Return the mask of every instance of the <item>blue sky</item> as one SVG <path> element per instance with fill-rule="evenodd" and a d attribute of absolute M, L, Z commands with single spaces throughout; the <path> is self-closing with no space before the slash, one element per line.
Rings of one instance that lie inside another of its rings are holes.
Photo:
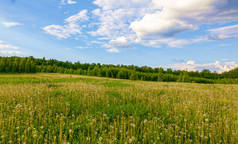
<path fill-rule="evenodd" d="M 77 61 L 91 63 L 118 64 L 132 64 L 140 66 L 145 65 L 155 67 L 170 67 L 175 69 L 196 70 L 207 68 L 220 72 L 229 70 L 238 67 L 238 0 L 172 0 L 43 0 L 35 1 L 13 0 L 0 1 L 0 55 L 9 56 L 14 55 L 53 58 L 61 60 Z"/>

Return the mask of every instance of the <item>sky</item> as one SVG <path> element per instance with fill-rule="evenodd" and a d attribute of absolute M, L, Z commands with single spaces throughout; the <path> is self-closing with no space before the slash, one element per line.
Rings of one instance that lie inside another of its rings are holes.
<path fill-rule="evenodd" d="M 143 66 L 160 67 L 192 71 L 206 69 L 219 72 L 228 71 L 238 66 L 238 0 L 132 0 L 40 0 L 36 1 L 16 0 L 5 0 L 0 2 L 0 56 L 33 56 L 39 58 L 45 57 L 65 61 L 88 63 L 119 64 Z"/>

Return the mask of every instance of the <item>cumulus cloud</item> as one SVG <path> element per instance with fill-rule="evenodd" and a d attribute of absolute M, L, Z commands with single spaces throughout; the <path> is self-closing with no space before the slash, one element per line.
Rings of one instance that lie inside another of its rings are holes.
<path fill-rule="evenodd" d="M 118 37 L 118 38 L 114 40 L 110 40 L 110 42 L 106 44 L 104 44 L 104 48 L 105 47 L 109 49 L 107 51 L 109 52 L 116 53 L 120 51 L 118 49 L 124 48 L 128 48 L 132 45 L 131 44 L 125 37 Z"/>
<path fill-rule="evenodd" d="M 198 42 L 202 41 L 207 41 L 209 40 L 208 36 L 203 38 L 199 37 L 191 40 L 176 39 L 174 36 L 180 33 L 188 31 L 194 31 L 199 29 L 200 25 L 205 24 L 223 23 L 238 20 L 238 10 L 229 8 L 229 4 L 228 0 L 208 0 L 204 1 L 198 0 L 181 0 L 177 1 L 173 0 L 119 0 L 96 0 L 92 3 L 100 7 L 92 12 L 94 16 L 99 19 L 96 24 L 97 28 L 95 31 L 88 32 L 93 36 L 98 36 L 107 37 L 112 40 L 118 37 L 125 37 L 128 39 L 135 39 L 131 41 L 148 46 L 152 46 L 159 47 L 164 44 L 170 47 L 174 47 L 181 46 Z M 220 35 L 220 38 L 225 38 L 224 36 Z"/>
<path fill-rule="evenodd" d="M 97 9 L 92 12 L 92 13 L 97 20 L 97 21 L 95 24 L 96 30 L 94 31 L 90 31 L 89 34 L 91 34 L 93 36 L 97 36 L 106 37 L 112 39 L 114 39 L 121 36 L 127 36 L 131 34 L 131 30 L 129 28 L 129 24 L 128 22 L 130 17 L 134 16 L 135 14 L 135 12 L 128 10 L 123 9 L 107 10 Z"/>
<path fill-rule="evenodd" d="M 134 43 L 152 47 L 161 47 L 161 45 L 166 45 L 170 47 L 181 47 L 189 44 L 206 41 L 226 39 L 232 37 L 237 37 L 234 33 L 228 32 L 228 30 L 219 30 L 219 29 L 207 31 L 205 35 L 193 38 L 186 39 L 178 38 L 180 34 L 189 31 L 195 31 L 200 29 L 201 25 L 206 24 L 226 24 L 227 22 L 238 21 L 238 9 L 232 8 L 229 0 L 155 0 L 94 0 L 93 3 L 98 7 L 90 12 L 91 20 L 87 26 L 89 28 L 85 35 L 89 35 L 97 38 L 97 40 L 102 42 L 101 46 L 103 47 L 107 46 L 107 50 L 114 47 L 113 51 L 120 51 L 120 49 L 128 46 L 121 46 L 114 41 L 120 38 L 124 37 L 132 46 Z M 74 35 L 81 34 L 81 28 L 83 27 L 74 21 L 88 20 L 87 12 L 85 13 L 81 13 L 72 16 L 65 20 L 65 25 L 51 25 L 44 28 L 47 33 L 54 35 L 60 38 L 68 38 Z M 64 0 L 64 2 L 68 2 L 69 1 Z M 230 29 L 237 29 L 234 27 Z"/>
<path fill-rule="evenodd" d="M 72 36 L 73 35 L 77 34 L 81 34 L 81 29 L 80 22 L 88 21 L 87 10 L 83 10 L 81 11 L 75 15 L 72 16 L 66 19 L 65 20 L 65 25 L 50 25 L 43 28 L 44 31 L 49 34 L 55 36 L 59 38 L 68 38 Z"/>
<path fill-rule="evenodd" d="M 189 30 L 195 30 L 196 28 L 196 26 L 187 23 L 179 20 L 177 19 L 171 19 L 169 20 L 160 18 L 159 12 L 151 14 L 149 14 L 145 15 L 142 20 L 132 22 L 130 26 L 137 35 L 142 38 L 145 37 L 153 38 L 154 37 L 169 37 L 173 36 L 177 33 L 182 32 Z"/>
<path fill-rule="evenodd" d="M 21 23 L 15 22 L 2 22 L 2 24 L 6 27 L 11 28 L 9 27 L 14 27 L 22 25 Z"/>
<path fill-rule="evenodd" d="M 7 44 L 6 44 L 2 41 L 0 41 L 0 54 L 5 55 L 19 55 L 23 54 L 20 50 L 19 52 L 19 48 L 16 46 L 11 45 Z"/>
<path fill-rule="evenodd" d="M 117 39 L 113 40 L 112 39 L 109 43 L 109 47 L 123 48 L 127 48 L 130 47 L 130 43 L 128 41 L 125 37 L 118 37 Z"/>
<path fill-rule="evenodd" d="M 205 69 L 209 69 L 215 71 L 219 73 L 223 73 L 224 72 L 229 71 L 238 67 L 238 64 L 235 62 L 234 61 L 230 62 L 226 62 L 222 64 L 221 62 L 217 61 L 213 63 L 201 64 L 197 64 L 195 61 L 191 61 L 191 60 L 184 63 L 175 64 L 171 65 L 165 67 L 170 68 L 172 68 L 178 70 L 195 71 L 199 71 Z"/>
<path fill-rule="evenodd" d="M 190 30 L 196 30 L 200 24 L 215 22 L 223 22 L 226 20 L 232 20 L 238 18 L 235 18 L 238 14 L 236 10 L 223 11 L 223 9 L 219 8 L 227 3 L 226 0 L 208 0 L 204 1 L 198 0 L 181 0 L 177 1 L 171 0 L 155 0 L 151 2 L 155 2 L 158 9 L 155 9 L 155 12 L 145 14 L 143 18 L 132 22 L 130 26 L 136 34 L 140 37 L 163 36 L 161 37 L 168 36 L 172 36 L 179 33 Z M 219 13 L 222 12 L 218 17 L 216 13 Z M 232 12 L 233 16 L 229 16 Z"/>

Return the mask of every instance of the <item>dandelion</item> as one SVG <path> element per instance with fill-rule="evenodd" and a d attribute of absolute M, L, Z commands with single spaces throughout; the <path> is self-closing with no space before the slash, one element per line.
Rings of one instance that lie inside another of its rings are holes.
<path fill-rule="evenodd" d="M 33 133 L 33 138 L 36 138 L 37 136 L 36 132 L 34 135 Z"/>
<path fill-rule="evenodd" d="M 86 140 L 89 141 L 90 141 L 90 137 L 87 137 Z"/>
<path fill-rule="evenodd" d="M 131 127 L 134 127 L 137 126 L 133 123 L 130 124 Z"/>
<path fill-rule="evenodd" d="M 132 143 L 134 141 L 130 138 L 128 142 L 128 143 Z"/>
<path fill-rule="evenodd" d="M 147 123 L 148 120 L 146 119 L 142 122 Z"/>

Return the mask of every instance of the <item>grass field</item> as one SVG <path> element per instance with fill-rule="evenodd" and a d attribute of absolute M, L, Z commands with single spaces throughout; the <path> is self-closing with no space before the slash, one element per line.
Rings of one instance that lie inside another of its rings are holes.
<path fill-rule="evenodd" d="M 238 143 L 238 85 L 209 85 L 197 84 L 175 83 L 163 83 L 108 79 L 104 78 L 87 77 L 72 75 L 48 74 L 39 74 L 27 75 L 0 75 L 0 143 L 28 143 L 90 143 L 95 144 L 112 143 L 124 144 L 134 143 L 136 144 L 159 143 Z"/>

